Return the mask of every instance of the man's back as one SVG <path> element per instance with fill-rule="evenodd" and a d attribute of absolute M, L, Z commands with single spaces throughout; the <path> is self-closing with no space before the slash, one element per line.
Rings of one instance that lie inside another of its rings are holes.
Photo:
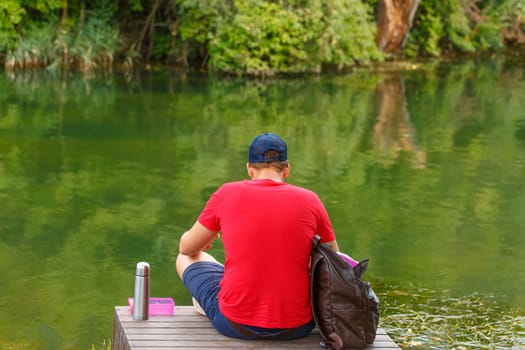
<path fill-rule="evenodd" d="M 309 289 L 308 268 L 312 237 L 318 232 L 323 238 L 323 242 L 335 239 L 326 211 L 316 194 L 308 190 L 281 182 L 266 179 L 262 180 L 242 181 L 225 184 L 212 196 L 199 218 L 199 222 L 211 230 L 221 231 L 226 254 L 225 271 L 219 295 L 219 305 L 225 316 L 235 322 L 268 328 L 285 328 L 296 327 L 309 321 L 312 317 L 309 299 Z"/>

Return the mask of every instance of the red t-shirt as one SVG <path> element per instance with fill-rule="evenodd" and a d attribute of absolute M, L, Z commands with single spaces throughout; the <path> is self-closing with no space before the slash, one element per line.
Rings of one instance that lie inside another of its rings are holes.
<path fill-rule="evenodd" d="M 228 319 L 241 324 L 269 328 L 291 328 L 305 324 L 312 319 L 310 303 L 308 264 L 312 245 L 311 240 L 316 233 L 322 237 L 322 242 L 333 241 L 335 237 L 329 217 L 319 197 L 313 192 L 303 188 L 270 180 L 245 180 L 223 184 L 210 198 L 198 219 L 201 224 L 213 231 L 221 231 L 225 252 L 225 270 L 219 294 L 219 306 L 221 311 Z"/>

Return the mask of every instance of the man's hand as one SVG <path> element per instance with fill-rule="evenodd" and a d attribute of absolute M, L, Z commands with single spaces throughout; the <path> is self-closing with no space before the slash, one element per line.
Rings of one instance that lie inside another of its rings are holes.
<path fill-rule="evenodd" d="M 190 230 L 183 234 L 179 242 L 179 250 L 180 254 L 191 256 L 195 255 L 204 250 L 208 250 L 211 248 L 213 240 L 220 236 L 218 232 L 209 230 L 197 221 Z"/>
<path fill-rule="evenodd" d="M 206 246 L 201 250 L 206 251 L 207 251 L 211 249 L 213 245 L 213 241 L 216 239 L 220 239 L 220 233 L 218 233 L 213 239 L 208 242 Z"/>

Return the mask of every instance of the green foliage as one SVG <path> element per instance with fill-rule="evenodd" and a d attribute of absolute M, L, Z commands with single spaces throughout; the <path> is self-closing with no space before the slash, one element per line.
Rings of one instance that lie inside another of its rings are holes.
<path fill-rule="evenodd" d="M 112 20 L 112 13 L 117 9 L 110 4 L 105 5 L 101 0 L 101 4 L 97 6 L 97 10 L 92 12 L 86 21 L 85 25 L 75 30 L 70 31 L 72 39 L 71 52 L 73 56 L 71 61 L 66 64 L 75 64 L 85 70 L 90 70 L 100 65 L 106 67 L 111 66 L 116 52 L 118 48 L 119 38 L 119 32 Z"/>
<path fill-rule="evenodd" d="M 0 54 L 4 53 L 6 49 L 10 46 L 15 39 L 16 35 L 15 27 L 21 22 L 26 12 L 24 8 L 20 5 L 20 1 L 16 0 L 3 0 L 0 4 Z"/>
<path fill-rule="evenodd" d="M 98 11 L 91 14 L 83 25 L 70 29 L 57 22 L 37 22 L 20 32 L 20 38 L 6 54 L 6 67 L 9 69 L 47 67 L 51 69 L 75 67 L 88 72 L 99 66 L 107 67 L 112 64 L 114 55 L 118 47 L 118 32 L 111 22 L 108 8 L 102 7 Z"/>
<path fill-rule="evenodd" d="M 165 31 L 155 34 L 154 39 L 154 43 L 153 56 L 156 60 L 160 60 L 165 57 L 169 56 L 172 48 L 172 38 L 171 34 Z"/>
<path fill-rule="evenodd" d="M 33 23 L 28 16 L 28 12 L 34 13 L 48 20 L 51 20 L 55 18 L 53 11 L 60 9 L 63 4 L 63 0 L 28 0 L 24 1 L 16 0 L 2 0 L 0 3 L 0 56 L 6 53 L 6 51 L 14 46 L 18 38 L 18 33 L 17 28 L 21 26 L 25 22 L 29 22 L 30 26 L 40 27 L 41 23 Z M 35 27 L 28 30 L 36 29 Z"/>
<path fill-rule="evenodd" d="M 21 2 L 24 7 L 40 12 L 42 15 L 46 15 L 58 9 L 63 8 L 64 4 L 64 0 L 25 0 Z"/>
<path fill-rule="evenodd" d="M 236 12 L 231 21 L 220 21 L 217 28 L 217 32 L 211 41 L 209 50 L 211 58 L 210 63 L 213 68 L 221 71 L 240 72 L 245 72 L 253 74 L 271 74 L 275 72 L 302 71 L 307 67 L 306 62 L 305 43 L 310 39 L 308 32 L 302 23 L 302 18 L 290 8 L 285 8 L 277 4 L 268 2 L 257 2 L 250 0 L 244 0 L 236 2 Z"/>
<path fill-rule="evenodd" d="M 488 31 L 487 36 L 492 39 L 491 42 L 497 41 L 497 36 L 503 36 L 503 39 L 510 44 L 516 43 L 520 44 L 524 44 L 525 28 L 525 0 L 501 0 L 499 1 L 485 1 L 488 3 L 485 10 L 491 26 L 488 30 L 484 28 L 480 31 L 484 32 Z"/>
<path fill-rule="evenodd" d="M 176 59 L 183 62 L 187 66 L 190 57 L 198 56 L 202 56 L 202 52 L 208 51 L 208 45 L 213 33 L 215 33 L 218 21 L 229 12 L 229 6 L 225 1 L 219 0 L 177 0 L 179 18 L 177 21 L 177 43 L 173 51 L 177 57 Z"/>
<path fill-rule="evenodd" d="M 8 69 L 35 67 L 73 67 L 88 71 L 100 67 L 109 67 L 117 57 L 124 67 L 130 67 L 140 56 L 158 61 L 175 62 L 183 66 L 198 66 L 212 70 L 240 74 L 270 75 L 284 73 L 318 72 L 330 69 L 339 70 L 356 64 L 382 60 L 382 55 L 375 45 L 376 25 L 373 13 L 379 1 L 342 0 L 170 0 L 157 2 L 97 0 L 5 0 L 0 2 L 0 58 Z M 525 42 L 525 0 L 426 0 L 420 2 L 404 51 L 407 56 L 438 56 L 455 52 L 468 53 L 500 49 L 507 45 Z"/>
<path fill-rule="evenodd" d="M 412 56 L 420 55 L 437 56 L 441 54 L 443 48 L 448 50 L 453 47 L 463 52 L 473 52 L 475 48 L 473 44 L 468 37 L 471 31 L 468 19 L 462 9 L 461 1 L 457 0 L 443 1 L 430 0 L 421 2 L 415 18 L 414 27 L 407 43 L 407 52 Z"/>
<path fill-rule="evenodd" d="M 473 38 L 475 41 L 478 48 L 482 50 L 493 49 L 499 49 L 503 48 L 503 45 L 501 31 L 501 24 L 497 23 L 486 22 L 482 22 L 477 25 Z"/>
<path fill-rule="evenodd" d="M 223 3 L 183 1 L 178 2 L 183 15 L 180 25 L 180 38 L 186 42 L 193 41 L 206 46 L 210 57 L 209 66 L 215 70 L 228 72 L 270 75 L 282 72 L 297 72 L 320 71 L 324 65 L 335 66 L 340 68 L 358 62 L 368 62 L 381 57 L 374 43 L 375 27 L 368 7 L 358 0 L 304 1 L 288 1 L 274 2 L 259 0 L 239 0 L 229 7 Z"/>
<path fill-rule="evenodd" d="M 333 64 L 341 67 L 359 62 L 369 62 L 381 58 L 375 44 L 375 38 L 376 30 L 374 21 L 369 8 L 361 1 L 356 0 L 333 0 L 325 2 L 320 14 L 321 32 L 318 39 L 321 57 L 324 64 Z"/>
<path fill-rule="evenodd" d="M 54 32 L 56 29 L 56 25 L 50 24 L 40 24 L 30 27 L 24 32 L 20 40 L 7 52 L 6 61 L 6 66 L 11 67 L 28 67 L 47 66 L 54 55 L 55 48 L 54 39 Z"/>
<path fill-rule="evenodd" d="M 138 12 L 143 10 L 143 6 L 141 2 L 141 0 L 128 0 L 128 2 L 132 10 L 132 11 L 136 11 Z"/>
<path fill-rule="evenodd" d="M 433 7 L 427 6 L 425 1 L 420 6 L 418 18 L 418 25 L 410 32 L 405 50 L 405 53 L 410 56 L 417 56 L 418 54 L 422 54 L 434 56 L 438 56 L 441 51 L 439 45 L 439 40 L 443 37 L 444 27 L 442 20 L 436 13 Z"/>
<path fill-rule="evenodd" d="M 515 40 L 519 35 L 523 35 L 523 24 L 525 1 L 521 0 L 486 1 L 466 0 L 468 1 L 455 0 L 441 1 L 437 0 L 421 1 L 415 18 L 415 22 L 408 41 L 406 51 L 410 56 L 421 55 L 439 56 L 443 50 L 449 52 L 472 53 L 480 51 L 501 49 L 505 46 L 503 40 L 506 35 Z"/>
<path fill-rule="evenodd" d="M 459 51 L 464 52 L 475 52 L 475 45 L 469 39 L 470 32 L 469 21 L 465 14 L 461 11 L 453 11 L 450 15 L 450 19 L 448 23 L 448 36 L 450 41 Z"/>
<path fill-rule="evenodd" d="M 200 44 L 204 44 L 207 43 L 210 36 L 215 30 L 218 21 L 220 21 L 220 17 L 227 15 L 229 8 L 225 1 L 218 0 L 179 0 L 178 3 L 180 18 L 179 30 L 182 41 L 193 40 Z"/>

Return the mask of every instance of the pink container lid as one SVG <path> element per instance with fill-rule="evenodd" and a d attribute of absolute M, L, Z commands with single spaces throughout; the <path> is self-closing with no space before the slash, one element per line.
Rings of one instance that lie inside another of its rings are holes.
<path fill-rule="evenodd" d="M 174 315 L 175 301 L 171 298 L 153 297 L 149 299 L 148 313 L 150 316 L 161 315 Z M 133 297 L 128 297 L 128 303 L 130 310 L 131 314 L 133 314 Z"/>

